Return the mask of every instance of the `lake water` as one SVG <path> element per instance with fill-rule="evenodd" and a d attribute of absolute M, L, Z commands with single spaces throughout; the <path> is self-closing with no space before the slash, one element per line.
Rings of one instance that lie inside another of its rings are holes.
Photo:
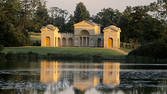
<path fill-rule="evenodd" d="M 86 63 L 88 62 L 78 62 L 72 61 L 74 62 L 62 61 L 48 61 L 44 60 L 36 61 L 30 61 L 26 60 L 18 61 L 11 60 L 9 61 L 0 61 L 0 94 L 167 94 L 167 64 L 135 64 L 129 63 L 109 62 L 105 61 L 100 63 L 92 62 Z"/>

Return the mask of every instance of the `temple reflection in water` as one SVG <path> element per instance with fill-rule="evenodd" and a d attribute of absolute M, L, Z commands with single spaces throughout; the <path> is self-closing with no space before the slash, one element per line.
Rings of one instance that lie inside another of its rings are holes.
<path fill-rule="evenodd" d="M 94 88 L 98 88 L 102 86 L 106 88 L 113 88 L 116 86 L 120 84 L 119 72 L 120 68 L 120 63 L 110 63 L 110 62 L 98 64 L 96 63 L 91 64 L 89 63 L 63 63 L 55 61 L 42 61 L 41 64 L 41 72 L 40 81 L 43 83 L 48 85 L 48 87 L 53 88 L 55 87 L 56 88 L 56 92 L 58 92 L 61 90 L 66 89 L 69 87 L 73 86 L 74 90 L 75 93 L 80 92 L 84 92 L 89 89 Z"/>

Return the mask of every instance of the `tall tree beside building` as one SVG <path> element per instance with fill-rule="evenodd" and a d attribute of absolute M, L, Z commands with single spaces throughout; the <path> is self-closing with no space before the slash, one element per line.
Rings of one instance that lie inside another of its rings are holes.
<path fill-rule="evenodd" d="M 90 19 L 90 15 L 89 12 L 86 7 L 81 1 L 80 3 L 78 3 L 74 12 L 74 18 L 76 23 L 77 23 L 84 20 L 89 20 Z"/>
<path fill-rule="evenodd" d="M 106 27 L 110 25 L 116 25 L 116 27 L 120 18 L 121 14 L 118 10 L 115 10 L 111 8 L 107 8 L 106 10 L 105 8 L 100 11 L 102 12 L 96 13 L 98 14 L 92 17 L 93 21 L 97 22 L 97 23 L 101 24 L 102 29 L 103 28 Z"/>
<path fill-rule="evenodd" d="M 51 16 L 50 19 L 50 23 L 58 27 L 59 27 L 59 31 L 62 32 L 68 32 L 67 29 L 67 22 L 69 18 L 69 14 L 67 10 L 64 10 L 60 8 L 56 7 L 51 7 L 50 12 Z"/>
<path fill-rule="evenodd" d="M 48 24 L 49 22 L 49 17 L 48 12 L 46 6 L 46 4 L 41 5 L 43 4 L 41 3 L 39 3 L 39 4 L 36 11 L 34 18 L 34 22 L 33 20 L 34 24 L 34 30 L 32 31 L 36 32 L 40 32 L 40 28 L 43 26 Z"/>
<path fill-rule="evenodd" d="M 132 12 L 132 7 L 128 6 L 127 6 L 125 10 L 123 12 L 120 18 L 120 20 L 119 20 L 117 25 L 121 28 L 121 42 L 126 42 L 127 43 L 129 41 L 128 34 L 127 35 L 128 31 L 128 30 L 130 26 L 130 22 L 131 18 L 130 15 Z"/>
<path fill-rule="evenodd" d="M 74 33 L 74 29 L 73 25 L 75 24 L 75 20 L 73 16 L 71 15 L 70 14 L 69 20 L 67 24 L 67 31 L 71 33 Z"/>

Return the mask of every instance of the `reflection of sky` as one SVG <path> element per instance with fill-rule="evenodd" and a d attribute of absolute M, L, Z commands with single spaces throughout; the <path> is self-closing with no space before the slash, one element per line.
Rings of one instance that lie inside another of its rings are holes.
<path fill-rule="evenodd" d="M 68 10 L 72 15 L 73 13 L 73 12 L 75 9 L 77 3 L 82 2 L 83 2 L 89 11 L 91 15 L 95 15 L 97 13 L 101 11 L 101 9 L 105 8 L 109 8 L 110 7 L 114 9 L 119 9 L 117 10 L 123 11 L 126 7 L 127 6 L 145 5 L 148 5 L 149 3 L 157 1 L 158 0 L 44 0 L 47 1 L 47 6 L 48 8 L 53 7 L 60 7 L 60 8 Z"/>
<path fill-rule="evenodd" d="M 70 92 L 77 90 L 81 91 L 82 92 L 98 92 L 96 91 L 92 91 L 96 88 L 94 87 L 100 88 L 101 86 L 107 88 L 113 88 L 118 85 L 120 84 L 119 72 L 120 68 L 120 63 L 113 63 L 95 64 L 90 64 L 70 63 L 66 64 L 64 63 L 44 61 L 42 62 L 41 63 L 41 74 L 40 78 L 41 82 L 48 85 L 46 92 L 50 92 L 48 91 L 52 88 L 53 90 L 55 87 L 56 92 L 59 92 L 60 88 L 67 90 Z M 73 87 L 75 89 L 73 90 L 68 89 Z M 72 81 L 73 83 L 70 82 Z"/>

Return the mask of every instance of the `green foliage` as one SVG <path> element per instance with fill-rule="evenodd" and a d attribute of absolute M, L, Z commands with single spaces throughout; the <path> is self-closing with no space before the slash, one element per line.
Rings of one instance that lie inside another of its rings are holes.
<path fill-rule="evenodd" d="M 29 40 L 27 36 L 22 33 L 19 28 L 15 28 L 13 25 L 13 24 L 8 23 L 4 21 L 5 22 L 1 22 L 3 23 L 0 22 L 1 23 L 2 27 L 0 27 L 0 29 L 2 32 L 0 34 L 1 37 L 0 38 L 2 41 L 0 41 L 0 45 L 1 44 L 5 46 L 18 46 L 29 45 Z"/>
<path fill-rule="evenodd" d="M 37 40 L 34 44 L 33 42 L 33 46 L 41 46 L 41 42 Z"/>
<path fill-rule="evenodd" d="M 166 17 L 167 19 L 167 0 L 157 0 L 157 3 L 155 3 L 157 7 L 155 8 L 157 8 L 156 13 L 157 13 L 156 17 L 159 19 L 163 19 L 167 21 Z M 159 12 L 159 10 L 160 10 L 160 11 Z"/>
<path fill-rule="evenodd" d="M 50 23 L 53 24 L 53 25 L 58 27 L 60 32 L 67 32 L 68 30 L 67 25 L 67 21 L 69 18 L 69 14 L 67 10 L 64 10 L 57 7 L 51 7 L 50 11 L 51 15 L 50 19 Z"/>
<path fill-rule="evenodd" d="M 2 44 L 4 46 L 18 46 L 29 45 L 28 33 L 22 26 L 24 25 L 19 22 L 20 20 L 21 22 L 22 17 L 23 13 L 22 15 L 22 10 L 23 10 L 21 6 L 22 6 L 22 5 L 21 1 L 17 0 L 3 0 L 5 1 L 1 2 L 2 7 L 0 9 L 1 13 L 0 11 L 0 32 L 1 30 L 0 35 L 0 40 L 1 38 L 0 44 Z"/>
<path fill-rule="evenodd" d="M 164 32 L 165 27 L 162 25 L 163 23 L 157 19 L 156 18 L 148 17 L 143 20 L 142 30 L 140 38 L 140 43 L 142 43 L 142 44 L 158 40 L 163 36 L 162 33 L 163 30 Z"/>
<path fill-rule="evenodd" d="M 73 25 L 75 24 L 75 20 L 73 16 L 71 15 L 70 14 L 69 20 L 67 24 L 67 31 L 72 32 L 70 33 L 74 33 L 74 29 Z"/>
<path fill-rule="evenodd" d="M 149 57 L 157 59 L 163 59 L 167 58 L 167 52 L 166 54 L 167 50 L 167 43 L 163 40 L 160 40 L 152 42 L 145 44 L 144 44 L 136 49 L 132 51 L 127 55 L 130 56 L 140 56 Z"/>
<path fill-rule="evenodd" d="M 120 27 L 122 31 L 121 34 L 121 41 L 123 42 L 127 42 L 133 44 L 134 44 L 135 49 L 140 43 L 140 45 L 157 40 L 164 36 L 163 31 L 166 31 L 165 26 L 166 22 L 165 24 L 163 21 L 153 17 L 152 15 L 149 15 L 149 12 L 155 11 L 157 7 L 154 6 L 154 4 L 150 4 L 149 6 L 138 6 L 131 8 L 133 7 L 127 7 L 123 13 L 118 24 Z M 133 41 L 133 42 L 131 41 L 132 39 Z"/>
<path fill-rule="evenodd" d="M 77 23 L 84 20 L 89 20 L 90 19 L 90 15 L 88 10 L 87 10 L 85 5 L 81 2 L 79 3 L 78 3 L 74 12 L 74 18 L 76 23 Z"/>
<path fill-rule="evenodd" d="M 0 52 L 3 51 L 4 47 L 3 45 L 0 45 Z"/>
<path fill-rule="evenodd" d="M 121 14 L 118 10 L 114 10 L 111 8 L 109 8 L 105 9 L 105 8 L 100 11 L 102 12 L 96 13 L 98 14 L 92 17 L 93 21 L 94 21 L 102 25 L 102 28 L 106 27 L 110 25 L 116 25 L 117 27 L 118 22 L 120 19 Z"/>
<path fill-rule="evenodd" d="M 34 24 L 33 22 L 34 28 L 34 30 L 32 31 L 36 32 L 40 32 L 41 27 L 48 24 L 49 22 L 49 17 L 48 12 L 45 5 L 42 5 L 40 2 L 39 5 L 38 4 L 37 9 L 35 13 L 35 17 L 33 18 L 34 22 L 33 20 Z"/>

